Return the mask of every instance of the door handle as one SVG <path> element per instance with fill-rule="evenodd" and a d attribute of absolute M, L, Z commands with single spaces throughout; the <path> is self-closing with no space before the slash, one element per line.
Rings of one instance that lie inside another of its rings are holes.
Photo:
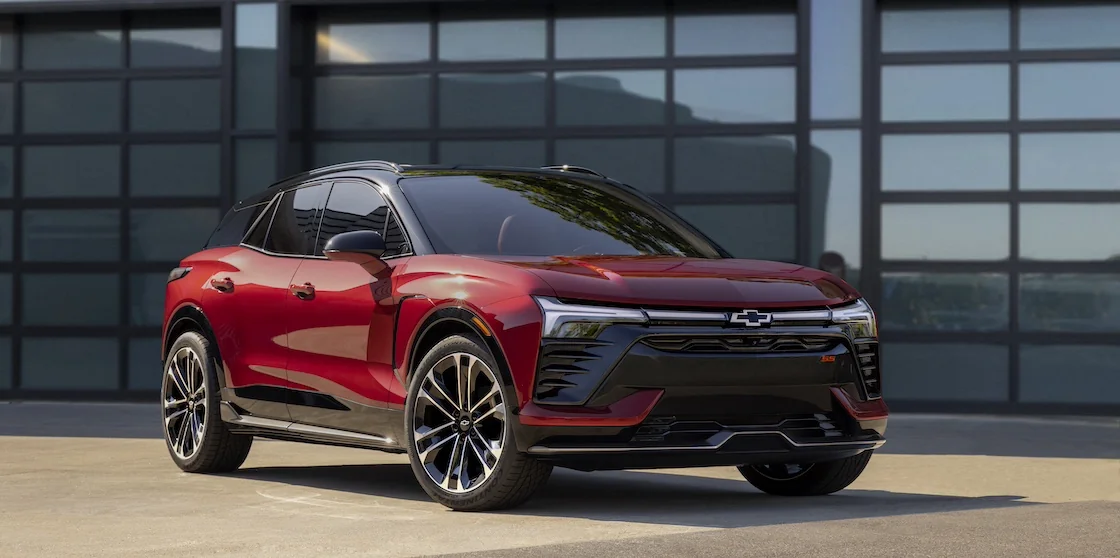
<path fill-rule="evenodd" d="M 294 284 L 290 286 L 290 292 L 298 298 L 302 300 L 309 300 L 314 298 L 315 288 L 310 282 L 299 285 Z"/>
<path fill-rule="evenodd" d="M 216 290 L 223 293 L 231 292 L 234 288 L 234 282 L 228 277 L 220 278 L 211 279 L 210 284 Z"/>

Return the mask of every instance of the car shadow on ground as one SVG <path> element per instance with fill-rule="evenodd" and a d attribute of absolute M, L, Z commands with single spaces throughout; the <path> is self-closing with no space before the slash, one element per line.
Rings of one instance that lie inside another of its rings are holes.
<path fill-rule="evenodd" d="M 587 473 L 556 469 L 547 485 L 523 506 L 499 514 L 579 518 L 601 521 L 617 521 L 716 528 L 726 528 L 984 509 L 1029 505 L 1021 496 L 1008 495 L 973 497 L 916 494 L 854 489 L 823 497 L 791 498 L 770 496 L 757 491 L 744 480 L 633 471 L 618 471 Z M 421 490 L 408 464 L 246 468 L 225 476 L 371 496 L 431 503 L 430 498 Z"/>

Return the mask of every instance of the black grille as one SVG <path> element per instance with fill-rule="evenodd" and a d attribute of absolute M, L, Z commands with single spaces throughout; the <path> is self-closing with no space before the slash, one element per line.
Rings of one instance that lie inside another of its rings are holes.
<path fill-rule="evenodd" d="M 877 342 L 862 342 L 856 344 L 857 358 L 862 379 L 865 390 L 869 398 L 876 398 L 881 397 L 882 390 L 881 385 L 881 377 L 879 363 L 879 347 Z"/>
<path fill-rule="evenodd" d="M 579 385 L 581 377 L 589 372 L 589 364 L 600 359 L 592 350 L 606 344 L 601 342 L 581 340 L 545 340 L 541 348 L 535 393 L 536 398 L 542 400 L 555 398 L 563 389 Z"/>
<path fill-rule="evenodd" d="M 728 336 L 665 337 L 660 336 L 643 339 L 643 343 L 658 350 L 669 352 L 702 353 L 764 353 L 787 352 L 818 352 L 827 350 L 838 344 L 836 339 L 825 337 L 813 337 L 728 335 Z"/>

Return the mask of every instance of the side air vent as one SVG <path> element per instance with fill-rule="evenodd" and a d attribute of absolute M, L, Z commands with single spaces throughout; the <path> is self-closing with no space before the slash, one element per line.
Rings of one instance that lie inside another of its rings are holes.
<path fill-rule="evenodd" d="M 877 342 L 862 342 L 856 344 L 857 358 L 864 387 L 866 391 L 868 398 L 873 399 L 881 397 L 882 392 L 881 381 L 881 376 L 879 364 L 879 346 Z"/>
<path fill-rule="evenodd" d="M 642 343 L 659 350 L 669 352 L 700 353 L 763 353 L 786 352 L 818 352 L 827 350 L 836 345 L 838 341 L 829 337 L 753 336 L 727 336 L 667 337 L 657 336 L 644 339 Z"/>
<path fill-rule="evenodd" d="M 594 364 L 602 358 L 593 350 L 608 344 L 603 342 L 582 340 L 546 340 L 542 345 L 540 355 L 535 390 L 535 398 L 541 401 L 556 400 L 565 389 L 579 386 Z"/>

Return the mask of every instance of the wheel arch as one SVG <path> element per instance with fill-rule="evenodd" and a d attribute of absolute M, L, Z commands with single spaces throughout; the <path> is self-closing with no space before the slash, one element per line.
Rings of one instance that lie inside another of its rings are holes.
<path fill-rule="evenodd" d="M 172 344 L 179 336 L 188 331 L 196 331 L 205 337 L 209 342 L 218 363 L 223 363 L 221 355 L 213 329 L 207 317 L 200 308 L 192 304 L 185 304 L 176 310 L 168 321 L 162 342 L 160 355 L 161 359 L 161 367 L 165 363 Z M 224 376 L 219 369 L 218 379 L 224 389 Z"/>
<path fill-rule="evenodd" d="M 484 320 L 471 310 L 460 306 L 442 308 L 434 310 L 417 329 L 418 333 L 409 347 L 404 380 L 406 387 L 410 381 L 415 369 L 431 349 L 442 340 L 453 335 L 462 335 L 474 338 L 482 342 L 489 350 L 498 365 L 500 374 L 505 382 L 516 390 L 516 386 L 507 360 L 500 344 Z"/>

